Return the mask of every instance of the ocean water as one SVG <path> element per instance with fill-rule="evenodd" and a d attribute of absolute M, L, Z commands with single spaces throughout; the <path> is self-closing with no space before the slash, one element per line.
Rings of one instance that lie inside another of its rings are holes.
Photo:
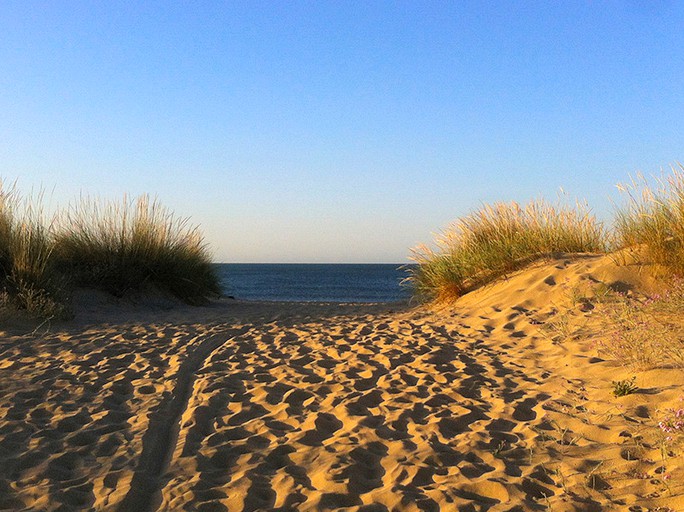
<path fill-rule="evenodd" d="M 217 264 L 224 295 L 244 300 L 288 301 L 339 302 L 393 302 L 409 300 L 411 293 L 410 289 L 399 284 L 408 275 L 407 270 L 396 264 Z"/>

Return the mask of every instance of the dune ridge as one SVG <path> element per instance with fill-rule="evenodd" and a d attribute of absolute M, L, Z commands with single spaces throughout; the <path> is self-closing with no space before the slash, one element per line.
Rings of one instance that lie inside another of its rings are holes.
<path fill-rule="evenodd" d="M 629 377 L 635 372 L 601 356 L 596 341 L 607 334 L 593 302 L 574 300 L 577 290 L 599 286 L 648 291 L 654 284 L 637 266 L 619 266 L 608 256 L 574 255 L 540 263 L 461 298 L 455 305 L 437 309 L 389 305 L 262 304 L 227 301 L 202 309 L 156 307 L 155 311 L 91 311 L 75 322 L 54 327 L 49 333 L 4 337 L 0 347 L 0 510 L 362 510 L 489 510 L 678 510 L 684 508 L 682 455 L 662 453 L 656 424 L 663 411 L 680 403 L 684 382 L 681 370 L 657 369 L 637 373 L 638 391 L 625 397 L 612 396 L 612 381 Z M 551 329 L 562 317 L 564 329 Z"/>

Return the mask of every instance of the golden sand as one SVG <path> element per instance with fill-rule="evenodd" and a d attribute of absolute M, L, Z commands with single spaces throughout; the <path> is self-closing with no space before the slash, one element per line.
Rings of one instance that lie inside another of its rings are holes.
<path fill-rule="evenodd" d="M 573 292 L 584 285 L 625 283 L 648 288 L 643 276 L 604 257 L 580 257 L 544 263 L 466 296 L 450 308 L 437 309 L 376 305 L 268 304 L 223 301 L 206 308 L 169 308 L 164 304 L 82 308 L 76 321 L 23 335 L 7 333 L 0 340 L 0 510 L 221 510 L 501 511 L 684 510 L 684 461 L 681 454 L 664 452 L 657 421 L 667 408 L 682 407 L 684 372 L 667 368 L 637 373 L 638 391 L 616 399 L 611 382 L 636 374 L 597 352 L 596 342 L 606 331 L 594 310 L 572 301 Z M 572 326 L 574 335 L 561 338 L 550 327 L 561 318 Z"/>

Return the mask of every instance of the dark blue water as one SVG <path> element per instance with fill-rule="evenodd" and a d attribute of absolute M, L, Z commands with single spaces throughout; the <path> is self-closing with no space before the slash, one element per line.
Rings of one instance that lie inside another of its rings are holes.
<path fill-rule="evenodd" d="M 244 300 L 339 302 L 392 302 L 409 300 L 411 290 L 399 283 L 408 275 L 406 270 L 395 264 L 217 264 L 223 290 L 225 295 Z"/>

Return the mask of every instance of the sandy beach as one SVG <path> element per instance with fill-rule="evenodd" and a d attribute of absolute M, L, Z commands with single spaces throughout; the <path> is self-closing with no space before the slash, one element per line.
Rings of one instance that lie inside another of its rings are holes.
<path fill-rule="evenodd" d="M 9 329 L 0 339 L 0 510 L 150 510 L 245 511 L 267 510 L 432 511 L 600 511 L 684 510 L 684 458 L 665 449 L 657 423 L 667 410 L 682 407 L 684 371 L 666 368 L 636 372 L 600 354 L 597 342 L 608 334 L 592 303 L 572 301 L 573 290 L 598 284 L 648 289 L 646 277 L 628 266 L 617 267 L 608 256 L 588 256 L 550 260 L 472 293 L 447 308 L 395 305 L 252 303 L 223 300 L 204 308 L 173 307 L 162 300 L 113 305 L 87 296 L 73 321 L 41 326 L 31 334 Z M 614 397 L 612 382 L 636 375 L 637 391 L 627 396 Z M 559 323 L 560 318 L 574 333 L 561 339 Z"/>
<path fill-rule="evenodd" d="M 678 1 L 232 1 L 3 1 L 0 8 L 0 512 L 684 512 L 684 0 Z"/>

